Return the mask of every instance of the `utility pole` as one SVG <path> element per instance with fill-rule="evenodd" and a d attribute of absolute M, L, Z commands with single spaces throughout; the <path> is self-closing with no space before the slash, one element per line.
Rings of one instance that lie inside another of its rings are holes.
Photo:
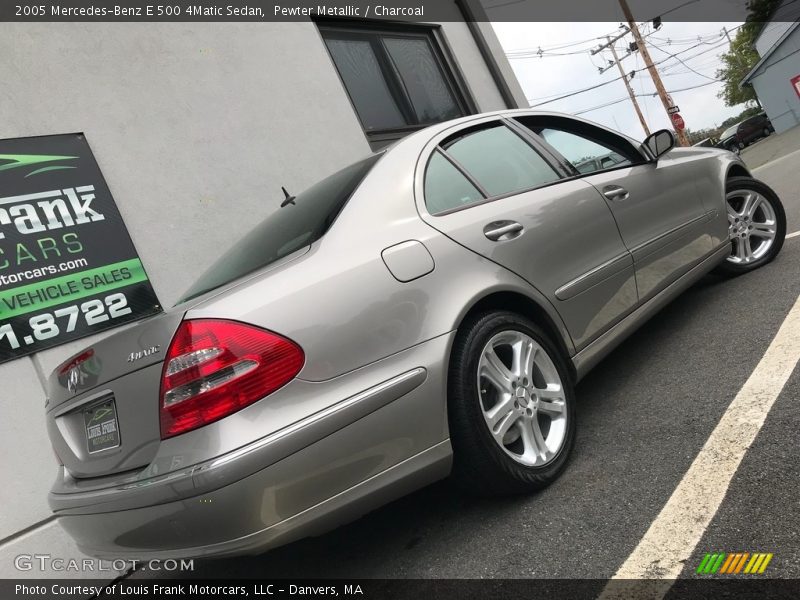
<path fill-rule="evenodd" d="M 668 115 L 672 120 L 672 116 L 669 112 L 670 106 L 670 100 L 659 74 L 652 60 L 629 7 L 626 0 L 619 0 L 619 3 L 645 63 L 651 76 L 657 92 Z M 681 146 L 690 146 L 688 139 L 684 131 L 676 128 L 678 141 Z"/>
<path fill-rule="evenodd" d="M 728 31 L 726 27 L 723 26 L 722 30 L 724 34 L 727 38 L 729 42 L 729 44 L 732 44 L 732 41 Z"/>
<path fill-rule="evenodd" d="M 608 44 L 621 76 L 633 104 L 635 110 L 645 133 L 645 136 L 649 136 L 650 132 L 631 85 L 619 59 L 615 49 L 614 44 L 611 40 L 610 36 L 607 36 Z"/>
<path fill-rule="evenodd" d="M 627 90 L 646 136 L 650 135 L 649 129 L 640 108 L 635 95 L 629 83 L 628 76 L 623 69 L 619 58 L 614 47 L 614 43 L 621 39 L 630 31 L 627 27 L 626 29 L 612 39 L 610 36 L 606 36 L 607 44 L 600 46 L 590 51 L 592 55 L 596 55 L 607 47 L 610 48 L 616 64 L 619 70 L 621 77 L 625 84 Z M 611 64 L 607 67 L 599 69 L 601 74 L 611 68 Z M 630 51 L 626 56 L 622 57 L 623 59 L 630 55 Z"/>

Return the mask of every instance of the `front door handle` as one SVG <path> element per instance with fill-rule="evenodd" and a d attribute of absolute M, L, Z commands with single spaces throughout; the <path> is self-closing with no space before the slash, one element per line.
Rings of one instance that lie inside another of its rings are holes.
<path fill-rule="evenodd" d="M 612 201 L 621 201 L 625 200 L 629 198 L 629 192 L 624 188 L 620 186 L 614 185 L 610 185 L 603 188 L 602 192 L 604 196 L 608 199 Z"/>
<path fill-rule="evenodd" d="M 522 235 L 524 228 L 520 223 L 513 221 L 505 220 L 492 222 L 486 225 L 483 230 L 484 234 L 489 240 L 496 241 L 505 241 L 514 239 Z"/>

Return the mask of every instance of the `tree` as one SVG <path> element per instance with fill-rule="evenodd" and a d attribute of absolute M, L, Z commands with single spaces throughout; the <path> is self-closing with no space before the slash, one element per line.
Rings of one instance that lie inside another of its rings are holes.
<path fill-rule="evenodd" d="M 755 42 L 763 27 L 782 0 L 751 0 L 748 4 L 748 15 L 746 23 L 738 30 L 730 45 L 729 51 L 720 56 L 724 66 L 716 71 L 716 78 L 724 82 L 724 88 L 718 93 L 718 97 L 724 99 L 726 106 L 733 106 L 750 101 L 759 101 L 752 86 L 748 85 L 740 88 L 739 84 L 752 69 L 760 58 L 755 48 Z"/>

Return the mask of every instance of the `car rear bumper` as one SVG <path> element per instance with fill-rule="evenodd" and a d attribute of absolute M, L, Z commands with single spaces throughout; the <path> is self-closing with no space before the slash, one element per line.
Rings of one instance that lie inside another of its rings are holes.
<path fill-rule="evenodd" d="M 212 459 L 154 477 L 131 474 L 106 487 L 84 490 L 62 470 L 48 498 L 52 509 L 82 551 L 103 558 L 169 558 L 211 556 L 257 552 L 332 528 L 388 501 L 443 477 L 449 472 L 451 451 L 447 435 L 445 393 L 447 356 L 452 337 L 449 333 L 327 383 L 351 383 L 354 377 L 373 384 L 275 432 Z"/>
<path fill-rule="evenodd" d="M 118 512 L 63 516 L 58 520 L 83 553 L 105 559 L 135 559 L 213 557 L 258 553 L 305 537 L 321 534 L 339 525 L 350 521 L 390 501 L 447 476 L 450 470 L 451 452 L 449 439 L 389 468 L 375 476 L 302 510 L 292 500 L 292 485 L 299 485 L 292 479 L 307 462 L 304 457 L 292 457 L 243 480 L 203 495 L 153 506 Z"/>

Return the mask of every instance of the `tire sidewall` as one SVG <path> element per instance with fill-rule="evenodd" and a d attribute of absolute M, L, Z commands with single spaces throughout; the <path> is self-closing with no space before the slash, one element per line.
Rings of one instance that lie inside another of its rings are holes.
<path fill-rule="evenodd" d="M 494 312 L 486 315 L 478 321 L 478 326 L 470 330 L 465 350 L 466 360 L 460 365 L 456 364 L 452 367 L 459 371 L 459 386 L 452 398 L 460 406 L 452 408 L 463 410 L 474 431 L 474 436 L 481 441 L 483 449 L 497 466 L 517 480 L 534 484 L 541 478 L 554 478 L 565 466 L 574 442 L 576 423 L 575 395 L 564 359 L 541 329 L 526 319 L 510 312 Z M 477 372 L 481 355 L 488 341 L 500 332 L 511 330 L 526 334 L 536 341 L 545 351 L 556 366 L 565 394 L 567 423 L 564 441 L 556 457 L 546 464 L 538 467 L 528 466 L 519 463 L 501 449 L 492 436 L 485 422 L 479 396 Z"/>
<path fill-rule="evenodd" d="M 726 184 L 725 194 L 740 190 L 752 190 L 764 197 L 769 201 L 776 216 L 776 235 L 771 248 L 765 255 L 756 261 L 745 265 L 731 263 L 726 259 L 722 266 L 724 270 L 732 274 L 738 274 L 748 272 L 758 268 L 772 261 L 781 250 L 785 237 L 787 223 L 783 206 L 778 196 L 769 186 L 758 180 L 748 177 L 732 177 Z"/>

